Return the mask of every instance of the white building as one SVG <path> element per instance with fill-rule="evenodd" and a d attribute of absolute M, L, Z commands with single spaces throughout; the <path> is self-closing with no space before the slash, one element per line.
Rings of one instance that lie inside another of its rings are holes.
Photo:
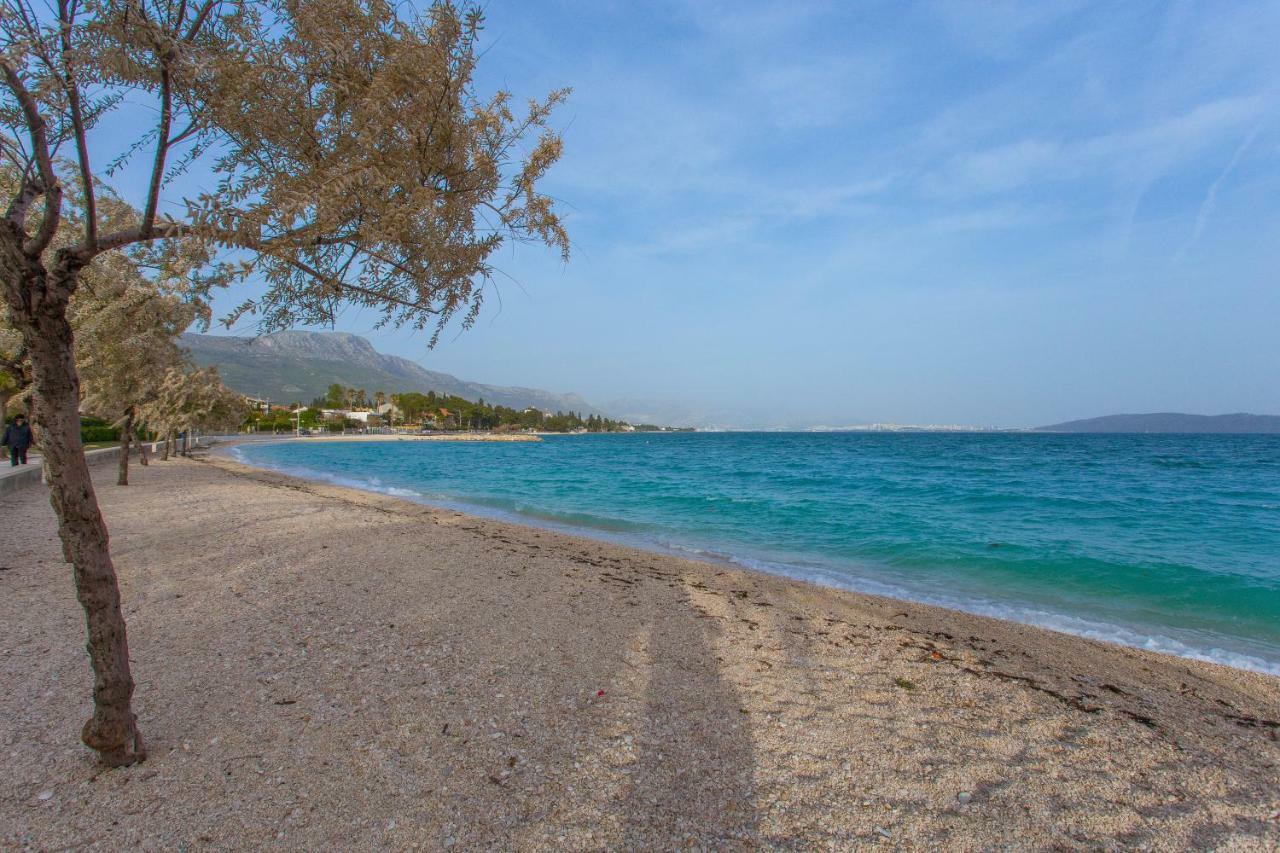
<path fill-rule="evenodd" d="M 341 419 L 358 421 L 362 423 L 367 423 L 370 416 L 373 412 L 365 410 L 320 409 L 322 416 L 326 419 Z"/>

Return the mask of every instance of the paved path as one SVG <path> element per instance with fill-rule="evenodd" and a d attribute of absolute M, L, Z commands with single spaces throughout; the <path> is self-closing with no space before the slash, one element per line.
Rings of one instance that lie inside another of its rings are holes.
<path fill-rule="evenodd" d="M 38 453 L 29 453 L 27 465 L 9 466 L 8 448 L 0 448 L 3 452 L 0 462 L 0 495 L 13 490 L 40 483 L 42 479 L 42 456 Z M 114 461 L 118 454 L 118 445 L 86 451 L 86 457 L 91 465 Z M 194 440 L 193 448 L 207 446 L 209 439 L 204 436 Z M 161 442 L 151 442 L 151 452 L 155 454 Z M 134 453 L 139 445 L 133 444 Z"/>

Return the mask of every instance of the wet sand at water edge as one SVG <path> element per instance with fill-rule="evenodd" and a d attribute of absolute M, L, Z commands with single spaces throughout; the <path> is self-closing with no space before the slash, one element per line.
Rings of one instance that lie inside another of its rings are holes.
<path fill-rule="evenodd" d="M 91 687 L 82 620 L 43 485 L 0 495 L 0 750 L 0 847 L 54 849 L 75 847 L 641 849 L 1031 848 L 1274 849 L 1280 840 L 1280 679 L 906 602 L 864 596 L 302 481 L 207 457 L 131 467 L 132 486 L 116 488 L 111 465 L 95 469 L 129 621 L 138 715 L 151 755 L 142 766 L 103 772 L 78 742 Z"/>

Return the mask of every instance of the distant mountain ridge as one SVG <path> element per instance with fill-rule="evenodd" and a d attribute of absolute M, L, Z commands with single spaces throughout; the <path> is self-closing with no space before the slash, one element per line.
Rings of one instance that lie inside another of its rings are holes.
<path fill-rule="evenodd" d="M 365 389 L 370 396 L 379 389 L 388 393 L 432 391 L 519 409 L 532 406 L 545 411 L 576 411 L 583 415 L 604 414 L 575 393 L 559 394 L 539 389 L 490 385 L 462 380 L 449 374 L 427 370 L 406 359 L 377 352 L 366 338 L 351 334 L 336 332 L 286 331 L 255 337 L 220 336 L 185 333 L 179 341 L 199 366 L 216 366 L 228 387 L 243 394 L 274 401 L 309 403 L 312 399 L 324 396 L 331 383 Z"/>
<path fill-rule="evenodd" d="M 1261 433 L 1272 434 L 1280 433 L 1280 416 L 1243 413 L 1216 415 L 1200 415 L 1180 413 L 1151 413 L 1147 414 L 1120 414 L 1066 422 L 1049 426 L 1039 427 L 1035 431 L 1078 433 L 1200 433 L 1223 434 Z"/>

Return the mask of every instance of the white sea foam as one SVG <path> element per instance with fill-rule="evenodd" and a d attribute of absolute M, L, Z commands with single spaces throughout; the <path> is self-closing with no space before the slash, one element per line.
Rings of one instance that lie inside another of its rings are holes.
<path fill-rule="evenodd" d="M 1059 613 L 1028 605 L 1002 602 L 981 598 L 933 594 L 864 576 L 856 576 L 819 567 L 806 567 L 735 555 L 727 558 L 729 562 L 751 569 L 795 578 L 846 590 L 933 605 L 1049 629 L 1086 638 L 1274 675 L 1280 675 L 1280 663 L 1245 651 L 1218 647 L 1210 637 L 1202 644 L 1191 638 L 1181 639 L 1165 634 Z M 712 559 L 726 559 L 721 555 L 705 551 L 703 555 Z"/>
<path fill-rule="evenodd" d="M 333 485 L 413 500 L 421 500 L 425 497 L 422 493 L 409 489 L 385 484 L 380 478 L 372 476 L 364 478 L 343 476 L 299 466 L 291 466 L 265 463 L 255 460 L 251 461 L 246 458 L 238 445 L 230 449 L 230 454 L 236 461 L 251 467 L 255 467 L 305 479 L 327 483 Z"/>

